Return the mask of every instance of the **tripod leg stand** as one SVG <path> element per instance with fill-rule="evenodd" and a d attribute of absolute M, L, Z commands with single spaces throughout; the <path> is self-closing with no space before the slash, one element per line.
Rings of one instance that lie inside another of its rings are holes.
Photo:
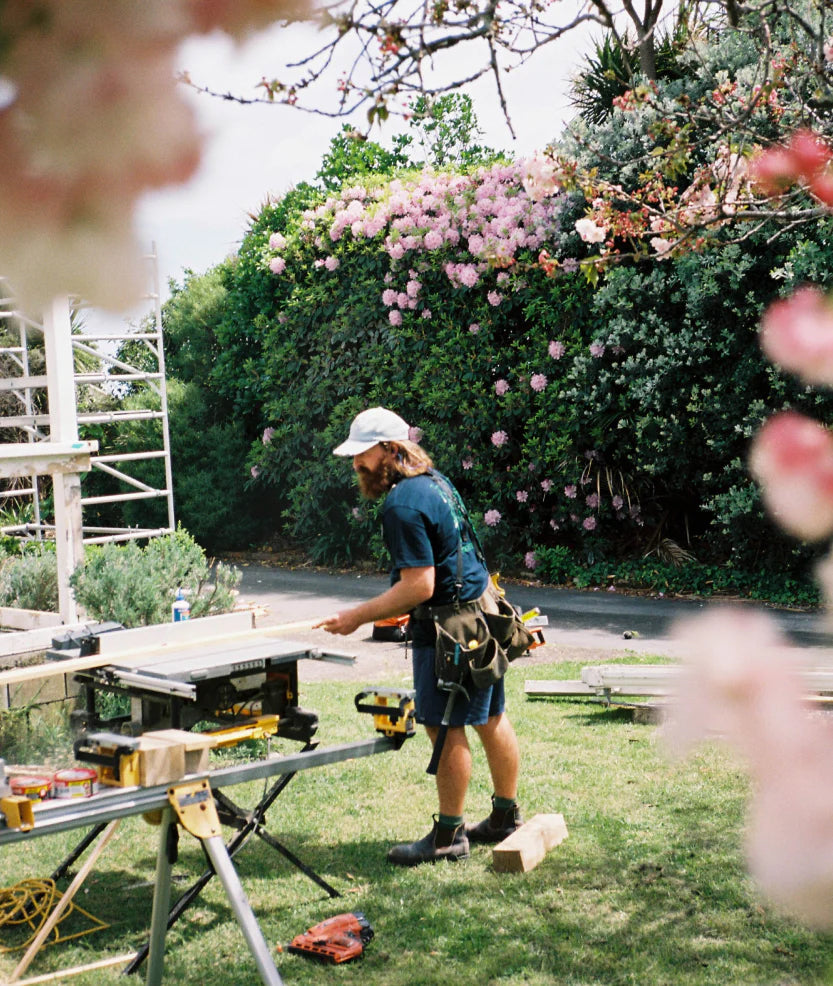
<path fill-rule="evenodd" d="M 272 959 L 270 950 L 258 925 L 220 834 L 221 830 L 216 809 L 207 780 L 170 787 L 169 792 L 170 803 L 163 811 L 157 866 L 149 948 L 147 986 L 161 986 L 164 961 L 164 949 L 170 901 L 172 859 L 170 827 L 175 824 L 174 813 L 184 828 L 200 840 L 222 884 L 265 986 L 282 986 L 282 981 Z"/>

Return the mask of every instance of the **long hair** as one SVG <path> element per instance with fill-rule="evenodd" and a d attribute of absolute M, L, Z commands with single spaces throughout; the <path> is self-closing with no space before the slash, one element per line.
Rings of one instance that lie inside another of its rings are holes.
<path fill-rule="evenodd" d="M 399 450 L 395 470 L 403 477 L 410 477 L 423 474 L 433 468 L 433 462 L 428 453 L 417 444 L 409 440 L 405 440 L 394 443 Z"/>

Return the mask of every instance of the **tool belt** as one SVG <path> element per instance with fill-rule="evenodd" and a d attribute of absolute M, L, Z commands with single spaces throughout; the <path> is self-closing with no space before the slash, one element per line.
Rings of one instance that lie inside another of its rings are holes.
<path fill-rule="evenodd" d="M 435 671 L 440 687 L 471 683 L 477 688 L 484 689 L 492 686 L 502 678 L 511 662 L 527 651 L 535 638 L 524 626 L 519 612 L 491 584 L 479 599 L 436 606 L 422 604 L 415 609 L 413 615 L 415 619 L 432 619 L 436 632 L 435 657 Z"/>

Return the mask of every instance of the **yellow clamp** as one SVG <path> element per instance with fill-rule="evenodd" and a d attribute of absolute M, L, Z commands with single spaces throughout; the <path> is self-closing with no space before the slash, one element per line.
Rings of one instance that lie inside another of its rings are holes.
<path fill-rule="evenodd" d="M 207 779 L 172 786 L 168 790 L 168 797 L 180 823 L 189 833 L 200 839 L 204 839 L 222 834 L 215 802 Z"/>

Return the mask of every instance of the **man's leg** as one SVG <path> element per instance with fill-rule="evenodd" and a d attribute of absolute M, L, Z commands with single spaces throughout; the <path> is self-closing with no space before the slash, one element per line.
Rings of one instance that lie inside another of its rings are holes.
<path fill-rule="evenodd" d="M 465 727 L 448 727 L 436 775 L 439 809 L 431 832 L 417 841 L 394 846 L 388 854 L 389 861 L 396 864 L 410 866 L 442 859 L 454 860 L 466 858 L 470 852 L 463 822 L 463 808 L 472 768 L 472 757 L 466 734 Z M 432 743 L 436 742 L 439 728 L 426 726 L 426 731 Z"/>
<path fill-rule="evenodd" d="M 464 802 L 472 771 L 472 756 L 467 737 L 465 727 L 448 727 L 436 776 L 436 781 L 440 814 L 447 816 L 462 816 L 464 809 Z M 425 727 L 433 746 L 436 741 L 439 730 L 435 727 Z"/>
<path fill-rule="evenodd" d="M 493 784 L 492 811 L 490 815 L 477 824 L 465 826 L 467 838 L 473 842 L 497 843 L 503 840 L 522 824 L 522 817 L 516 801 L 520 760 L 518 740 L 510 721 L 504 712 L 489 717 L 484 725 L 475 727 L 484 748 Z"/>
<path fill-rule="evenodd" d="M 513 726 L 505 713 L 490 717 L 484 725 L 474 727 L 484 748 L 490 773 L 492 778 L 494 795 L 498 797 L 514 800 L 517 795 L 520 759 L 519 746 Z"/>

